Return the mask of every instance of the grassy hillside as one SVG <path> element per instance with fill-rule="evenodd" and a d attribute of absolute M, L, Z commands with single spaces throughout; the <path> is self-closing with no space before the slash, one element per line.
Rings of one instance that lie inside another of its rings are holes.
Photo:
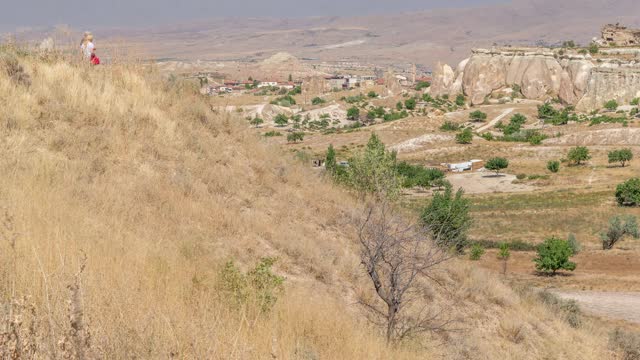
<path fill-rule="evenodd" d="M 278 150 L 263 143 L 252 131 L 228 115 L 217 114 L 189 87 L 163 80 L 154 70 L 128 64 L 89 68 L 58 59 L 14 54 L 0 49 L 0 199 L 3 212 L 0 243 L 0 304 L 2 309 L 0 353 L 36 354 L 40 358 L 92 356 L 114 358 L 370 359 L 442 357 L 446 358 L 607 359 L 606 336 L 586 320 L 579 329 L 572 329 L 557 308 L 544 306 L 530 290 L 514 291 L 492 275 L 455 260 L 434 274 L 439 282 L 427 285 L 424 296 L 433 309 L 442 309 L 454 322 L 453 331 L 433 335 L 424 347 L 413 341 L 398 347 L 387 347 L 379 330 L 366 322 L 356 302 L 357 296 L 371 296 L 371 287 L 360 267 L 354 233 L 348 220 L 358 204 L 347 194 Z M 265 313 L 249 301 L 239 305 L 228 291 L 230 279 L 220 275 L 227 262 L 233 260 L 242 271 L 250 270 L 263 257 L 277 257 L 273 272 L 286 278 L 272 310 Z"/>

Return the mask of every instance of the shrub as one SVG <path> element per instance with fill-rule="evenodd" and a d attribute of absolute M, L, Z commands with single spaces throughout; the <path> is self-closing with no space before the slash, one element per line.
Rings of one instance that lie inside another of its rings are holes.
<path fill-rule="evenodd" d="M 553 117 L 557 116 L 558 112 L 549 104 L 546 104 L 538 106 L 538 118 L 544 120 L 552 119 Z"/>
<path fill-rule="evenodd" d="M 406 109 L 410 110 L 414 110 L 416 107 L 416 100 L 413 98 L 411 98 L 406 100 L 404 106 L 405 104 Z"/>
<path fill-rule="evenodd" d="M 291 142 L 296 143 L 299 141 L 303 141 L 304 140 L 304 136 L 305 134 L 301 132 L 293 132 L 295 133 L 290 133 L 287 137 L 287 141 Z"/>
<path fill-rule="evenodd" d="M 396 154 L 387 150 L 382 142 L 376 134 L 372 134 L 365 148 L 362 152 L 357 154 L 350 159 L 346 177 L 347 183 L 361 196 L 372 194 L 377 196 L 394 197 L 400 193 L 402 179 L 397 172 L 396 165 Z"/>
<path fill-rule="evenodd" d="M 631 105 L 636 106 L 640 105 L 640 98 L 634 98 L 630 103 Z"/>
<path fill-rule="evenodd" d="M 547 239 L 537 247 L 537 257 L 533 260 L 536 265 L 536 270 L 545 273 L 552 275 L 556 274 L 558 270 L 563 270 L 574 271 L 577 265 L 569 260 L 574 254 L 567 240 L 558 239 L 555 236 Z"/>
<path fill-rule="evenodd" d="M 423 224 L 433 236 L 438 245 L 447 248 L 454 248 L 460 253 L 467 243 L 467 233 L 472 223 L 472 219 L 470 213 L 471 202 L 464 197 L 464 192 L 461 188 L 454 194 L 452 189 L 449 185 L 444 192 L 436 192 L 428 206 L 423 209 L 421 215 L 421 220 Z"/>
<path fill-rule="evenodd" d="M 487 118 L 487 114 L 479 110 L 473 111 L 475 112 L 470 113 L 470 120 L 476 122 L 481 122 L 486 120 Z"/>
<path fill-rule="evenodd" d="M 558 296 L 546 290 L 542 290 L 537 294 L 541 302 L 553 310 L 554 312 L 562 314 L 565 321 L 573 328 L 577 328 L 581 326 L 582 322 L 582 313 L 579 306 L 575 300 L 563 300 Z"/>
<path fill-rule="evenodd" d="M 421 81 L 416 84 L 416 88 L 415 86 L 416 91 L 420 91 L 431 86 L 431 83 L 426 81 Z"/>
<path fill-rule="evenodd" d="M 514 240 L 510 242 L 506 242 L 508 246 L 510 250 L 517 251 L 535 251 L 537 247 L 530 243 L 519 240 Z M 499 242 L 488 240 L 478 240 L 473 242 L 473 244 L 477 244 L 481 245 L 484 249 L 499 249 L 501 245 L 505 242 Z"/>
<path fill-rule="evenodd" d="M 499 247 L 499 251 L 497 257 L 502 261 L 503 269 L 503 275 L 506 275 L 507 269 L 507 264 L 511 254 L 510 253 L 510 247 L 508 243 L 501 243 Z"/>
<path fill-rule="evenodd" d="M 599 52 L 599 48 L 597 44 L 595 43 L 591 43 L 588 48 L 588 51 L 592 54 L 597 54 Z"/>
<path fill-rule="evenodd" d="M 572 148 L 569 152 L 568 156 L 568 160 L 572 162 L 575 165 L 581 165 L 582 162 L 591 159 L 588 148 L 583 146 L 577 146 L 579 147 Z"/>
<path fill-rule="evenodd" d="M 611 111 L 616 111 L 619 106 L 618 102 L 615 100 L 609 100 L 611 101 L 608 101 L 604 104 L 604 108 Z"/>
<path fill-rule="evenodd" d="M 633 158 L 633 153 L 631 149 L 627 148 L 628 149 L 621 149 L 612 151 L 608 153 L 608 161 L 610 164 L 619 162 L 621 165 L 621 167 L 625 167 L 627 162 L 630 162 Z"/>
<path fill-rule="evenodd" d="M 632 178 L 621 184 L 617 186 L 615 195 L 618 203 L 621 206 L 640 206 L 640 178 Z"/>
<path fill-rule="evenodd" d="M 288 95 L 281 97 L 277 98 L 271 102 L 271 104 L 277 105 L 285 107 L 289 107 L 296 104 L 296 102 L 294 98 L 290 95 Z"/>
<path fill-rule="evenodd" d="M 359 118 L 360 114 L 360 110 L 359 109 L 355 107 L 352 107 L 347 110 L 347 118 L 351 120 L 355 120 Z"/>
<path fill-rule="evenodd" d="M 271 269 L 276 260 L 273 258 L 263 258 L 250 272 L 244 273 L 236 267 L 233 262 L 228 262 L 221 271 L 219 277 L 218 289 L 221 293 L 226 294 L 228 299 L 236 306 L 241 306 L 249 304 L 253 304 L 258 306 L 262 312 L 267 312 L 271 310 L 277 301 L 279 295 L 284 291 L 283 286 L 285 278 L 274 274 Z"/>
<path fill-rule="evenodd" d="M 285 126 L 288 124 L 288 120 L 289 120 L 287 116 L 283 114 L 278 114 L 274 119 L 274 123 L 278 126 Z"/>
<path fill-rule="evenodd" d="M 456 96 L 455 103 L 458 106 L 464 106 L 465 104 L 465 96 L 463 94 L 459 94 Z"/>
<path fill-rule="evenodd" d="M 500 171 L 505 169 L 509 167 L 509 162 L 507 159 L 500 157 L 496 157 L 489 159 L 485 165 L 486 169 L 497 172 L 496 173 L 498 176 Z"/>
<path fill-rule="evenodd" d="M 523 173 L 518 174 L 516 176 L 517 180 L 523 180 L 527 178 L 527 175 Z"/>
<path fill-rule="evenodd" d="M 264 134 L 265 137 L 271 137 L 282 136 L 282 133 L 281 133 L 277 131 L 270 131 Z"/>
<path fill-rule="evenodd" d="M 470 260 L 477 261 L 481 259 L 485 252 L 485 249 L 479 244 L 476 243 L 471 246 L 470 251 Z"/>
<path fill-rule="evenodd" d="M 603 243 L 603 250 L 609 250 L 613 248 L 617 242 L 621 241 L 626 235 L 631 236 L 636 239 L 640 238 L 640 232 L 638 228 L 637 219 L 631 215 L 620 215 L 612 217 L 609 221 L 609 226 L 606 232 L 602 232 L 600 235 Z"/>
<path fill-rule="evenodd" d="M 547 168 L 550 172 L 554 173 L 558 173 L 560 168 L 560 162 L 556 160 L 552 160 L 547 163 Z"/>
<path fill-rule="evenodd" d="M 326 102 L 327 101 L 320 97 L 316 97 L 312 99 L 312 105 L 318 105 L 326 103 Z"/>
<path fill-rule="evenodd" d="M 471 130 L 472 129 L 466 128 L 461 132 L 456 135 L 456 142 L 460 144 L 471 144 L 471 143 L 473 139 L 473 134 Z"/>
<path fill-rule="evenodd" d="M 574 233 L 570 233 L 567 240 L 570 247 L 574 255 L 575 255 L 579 254 L 582 250 L 582 246 L 576 238 Z"/>
<path fill-rule="evenodd" d="M 264 120 L 258 117 L 254 117 L 256 118 L 250 120 L 250 124 L 256 127 L 256 129 L 260 125 L 264 123 Z"/>
<path fill-rule="evenodd" d="M 445 121 L 441 127 L 440 128 L 441 131 L 456 131 L 460 129 L 460 125 L 451 121 Z"/>
<path fill-rule="evenodd" d="M 399 175 L 403 177 L 403 188 L 412 188 L 417 186 L 425 188 L 427 187 L 431 187 L 436 180 L 445 178 L 445 174 L 441 170 L 433 168 L 428 169 L 421 165 L 412 165 L 406 162 L 402 162 L 396 165 L 396 169 Z"/>
<path fill-rule="evenodd" d="M 403 110 L 404 106 L 402 102 L 399 101 L 396 105 L 396 109 L 399 111 Z"/>
<path fill-rule="evenodd" d="M 371 91 L 366 95 L 370 98 L 377 98 L 378 96 L 378 95 L 375 91 Z"/>

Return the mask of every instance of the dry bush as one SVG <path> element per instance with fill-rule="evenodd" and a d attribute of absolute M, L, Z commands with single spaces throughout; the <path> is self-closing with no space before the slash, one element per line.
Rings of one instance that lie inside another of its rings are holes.
<path fill-rule="evenodd" d="M 615 351 L 619 352 L 623 360 L 640 360 L 640 334 L 636 333 L 628 332 L 618 328 L 611 333 L 609 337 L 609 346 Z"/>

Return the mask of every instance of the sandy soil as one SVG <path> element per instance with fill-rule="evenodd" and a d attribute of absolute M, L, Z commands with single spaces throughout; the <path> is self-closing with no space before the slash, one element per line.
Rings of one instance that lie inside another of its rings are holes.
<path fill-rule="evenodd" d="M 448 175 L 446 179 L 450 181 L 454 188 L 463 188 L 467 194 L 496 193 L 519 192 L 527 192 L 534 191 L 536 188 L 530 185 L 524 184 L 516 184 L 512 183 L 516 180 L 516 175 L 502 174 L 496 177 L 494 173 L 487 172 L 464 173 Z"/>
<path fill-rule="evenodd" d="M 623 320 L 638 324 L 640 324 L 640 292 L 591 292 L 561 291 L 551 291 L 564 299 L 570 299 L 578 302 L 581 308 L 594 315 L 606 317 L 619 320 Z"/>

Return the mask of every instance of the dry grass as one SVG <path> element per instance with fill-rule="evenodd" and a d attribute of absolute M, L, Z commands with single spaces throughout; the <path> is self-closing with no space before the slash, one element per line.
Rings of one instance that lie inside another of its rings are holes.
<path fill-rule="evenodd" d="M 426 349 L 411 343 L 401 348 L 386 347 L 378 331 L 361 322 L 359 309 L 353 305 L 356 293 L 370 291 L 358 263 L 350 228 L 345 220 L 355 203 L 344 193 L 265 143 L 243 125 L 244 121 L 212 113 L 208 104 L 190 90 L 167 86 L 154 71 L 124 64 L 108 67 L 86 68 L 59 61 L 41 61 L 27 56 L 19 61 L 33 81 L 29 88 L 0 73 L 0 178 L 0 201 L 13 220 L 3 229 L 0 246 L 0 305 L 27 297 L 24 309 L 33 309 L 34 333 L 23 337 L 37 340 L 32 351 L 40 357 L 63 356 L 79 357 L 79 350 L 109 358 L 157 358 L 306 359 L 321 358 L 370 359 L 439 357 L 448 358 L 533 358 L 606 359 L 606 342 L 596 329 L 574 330 L 532 300 L 521 297 L 486 272 L 461 264 L 440 272 L 443 285 L 432 288 L 434 307 L 447 308 L 460 324 L 460 331 L 439 335 Z M 286 276 L 285 294 L 268 316 L 249 310 L 233 310 L 216 290 L 217 273 L 226 260 L 232 259 L 247 267 L 265 255 L 279 258 L 275 271 Z M 516 317 L 526 330 L 515 343 L 512 328 L 504 319 Z M 2 330 L 10 329 L 16 318 L 8 314 L 2 323 Z"/>

